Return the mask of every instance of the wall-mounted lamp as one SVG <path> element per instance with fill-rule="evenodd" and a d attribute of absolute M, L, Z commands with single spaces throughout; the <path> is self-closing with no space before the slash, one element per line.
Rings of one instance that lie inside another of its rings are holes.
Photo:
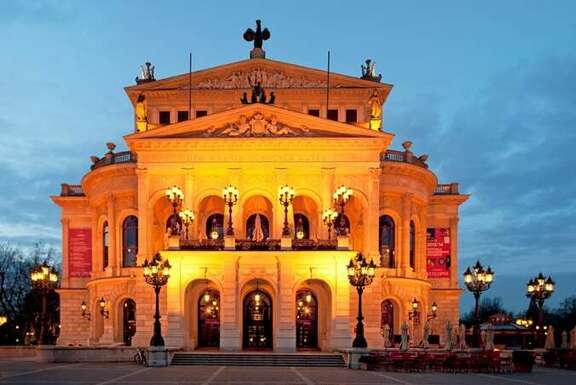
<path fill-rule="evenodd" d="M 89 320 L 91 319 L 91 315 L 90 312 L 87 311 L 87 305 L 85 301 L 82 301 L 81 306 L 81 314 L 84 319 Z"/>
<path fill-rule="evenodd" d="M 109 317 L 109 312 L 106 308 L 106 302 L 104 298 L 102 296 L 99 302 L 100 313 L 104 318 L 108 319 Z"/>

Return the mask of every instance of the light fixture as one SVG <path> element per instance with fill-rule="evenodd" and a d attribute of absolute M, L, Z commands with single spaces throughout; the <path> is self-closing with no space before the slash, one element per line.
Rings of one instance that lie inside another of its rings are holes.
<path fill-rule="evenodd" d="M 90 312 L 87 311 L 87 305 L 85 301 L 82 301 L 81 306 L 81 314 L 84 319 L 89 320 L 90 320 Z"/>
<path fill-rule="evenodd" d="M 352 194 L 352 189 L 342 185 L 334 192 L 333 197 L 335 205 L 340 207 L 340 220 L 338 226 L 339 226 L 338 230 L 338 234 L 342 236 L 346 236 L 347 234 L 346 224 L 344 216 L 345 212 L 345 206 Z"/>
<path fill-rule="evenodd" d="M 338 215 L 337 211 L 336 211 L 331 208 L 328 208 L 323 211 L 322 216 L 323 223 L 328 227 L 328 240 L 331 240 L 331 230 Z"/>
<path fill-rule="evenodd" d="M 292 204 L 295 194 L 294 188 L 288 185 L 284 185 L 279 188 L 279 202 L 283 205 L 284 209 L 284 223 L 282 233 L 282 237 L 290 236 L 290 229 L 288 225 L 288 207 Z"/>
<path fill-rule="evenodd" d="M 108 319 L 109 317 L 109 312 L 106 308 L 107 303 L 103 297 L 101 297 L 101 298 L 99 301 L 99 305 L 100 313 L 104 318 Z"/>
<path fill-rule="evenodd" d="M 227 227 L 226 235 L 230 236 L 234 236 L 234 231 L 232 219 L 232 209 L 234 205 L 238 202 L 239 192 L 237 188 L 232 185 L 227 185 L 223 190 L 223 196 L 225 204 L 228 206 L 229 216 L 228 229 Z"/>

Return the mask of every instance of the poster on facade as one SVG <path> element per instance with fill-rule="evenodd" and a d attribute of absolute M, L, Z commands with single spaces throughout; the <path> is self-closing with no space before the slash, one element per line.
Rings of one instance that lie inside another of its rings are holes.
<path fill-rule="evenodd" d="M 69 229 L 68 236 L 68 259 L 69 277 L 90 277 L 92 260 L 91 229 Z"/>
<path fill-rule="evenodd" d="M 449 278 L 450 274 L 451 254 L 450 228 L 427 228 L 427 270 L 428 278 Z"/>

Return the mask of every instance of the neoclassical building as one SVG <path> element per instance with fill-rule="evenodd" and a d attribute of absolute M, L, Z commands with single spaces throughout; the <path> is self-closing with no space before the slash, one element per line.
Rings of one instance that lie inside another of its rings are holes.
<path fill-rule="evenodd" d="M 172 265 L 171 276 L 160 297 L 162 331 L 168 347 L 189 350 L 206 348 L 234 351 L 265 349 L 282 352 L 316 349 L 326 351 L 352 346 L 358 297 L 347 277 L 347 262 L 359 252 L 377 264 L 375 280 L 365 291 L 363 299 L 366 338 L 370 347 L 382 347 L 384 324 L 397 336 L 404 321 L 409 321 L 415 342 L 424 323 L 430 318 L 431 331 L 442 339 L 445 321 L 459 322 L 458 251 L 458 208 L 469 197 L 459 193 L 457 183 L 440 184 L 426 162 L 427 156 L 413 154 L 411 142 L 404 142 L 401 150 L 390 148 L 395 135 L 382 129 L 384 103 L 393 88 L 374 73 L 373 63 L 367 62 L 358 78 L 266 59 L 262 48 L 256 46 L 247 60 L 157 80 L 152 66 L 144 65 L 135 85 L 124 88 L 134 108 L 134 128 L 126 128 L 127 151 L 117 152 L 111 142 L 104 156 L 93 156 L 90 168 L 78 185 L 63 184 L 61 194 L 51 198 L 61 208 L 62 236 L 61 331 L 59 345 L 147 345 L 153 332 L 154 292 L 143 280 L 141 263 L 158 253 Z M 180 235 L 172 231 L 174 207 L 165 190 L 175 186 L 184 193 L 177 210 L 191 210 L 195 219 L 187 226 L 179 220 Z M 353 191 L 343 208 L 334 201 L 334 192 L 342 185 Z M 230 212 L 222 191 L 229 184 L 237 188 L 237 199 Z M 286 209 L 279 199 L 279 188 L 288 185 L 295 194 Z M 417 302 L 419 317 L 408 317 Z M 338 213 L 327 219 L 325 213 L 330 207 Z M 432 303 L 437 304 L 436 318 L 432 318 Z"/>

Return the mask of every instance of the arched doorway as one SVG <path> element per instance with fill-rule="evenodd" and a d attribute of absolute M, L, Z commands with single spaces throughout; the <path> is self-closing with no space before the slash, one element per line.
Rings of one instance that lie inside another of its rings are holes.
<path fill-rule="evenodd" d="M 381 331 L 385 327 L 383 326 L 388 325 L 389 329 L 389 335 L 390 341 L 393 341 L 394 331 L 394 305 L 391 300 L 387 299 L 381 303 Z"/>
<path fill-rule="evenodd" d="M 220 300 L 219 291 L 212 289 L 206 289 L 198 299 L 198 348 L 218 348 L 220 340 Z"/>
<path fill-rule="evenodd" d="M 243 303 L 243 349 L 272 349 L 272 302 L 270 296 L 259 288 L 245 295 Z"/>
<path fill-rule="evenodd" d="M 298 349 L 302 350 L 318 348 L 318 303 L 316 298 L 310 290 L 299 290 L 296 295 L 296 344 Z"/>
<path fill-rule="evenodd" d="M 132 339 L 136 332 L 136 306 L 135 302 L 131 299 L 126 299 L 123 303 L 122 307 L 123 315 L 123 343 L 127 346 L 131 346 L 132 342 Z"/>

